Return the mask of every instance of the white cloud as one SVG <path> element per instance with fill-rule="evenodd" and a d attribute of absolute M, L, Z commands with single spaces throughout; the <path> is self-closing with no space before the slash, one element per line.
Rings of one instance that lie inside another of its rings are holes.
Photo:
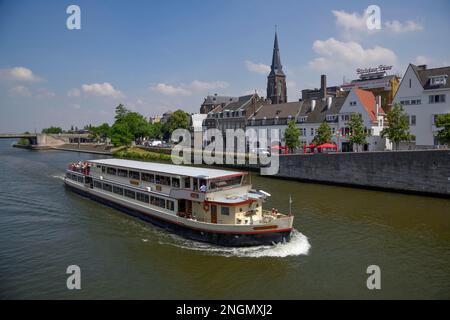
<path fill-rule="evenodd" d="M 18 86 L 11 88 L 9 91 L 10 96 L 17 97 L 31 97 L 32 95 L 31 91 L 27 88 L 23 86 Z"/>
<path fill-rule="evenodd" d="M 80 90 L 77 88 L 73 88 L 71 89 L 67 92 L 67 95 L 70 97 L 79 97 L 81 94 Z"/>
<path fill-rule="evenodd" d="M 397 60 L 395 53 L 391 50 L 383 47 L 377 46 L 365 49 L 358 43 L 354 41 L 343 42 L 330 37 L 329 39 L 324 41 L 316 40 L 313 45 L 313 50 L 320 56 L 309 62 L 310 67 L 317 70 L 323 70 L 347 68 L 352 68 L 360 66 L 367 66 L 383 64 L 388 64 L 395 65 Z"/>
<path fill-rule="evenodd" d="M 175 87 L 171 85 L 168 85 L 164 83 L 160 83 L 153 87 L 152 89 L 164 95 L 172 96 L 176 96 L 181 95 L 187 96 L 193 94 L 188 90 L 187 90 L 181 87 Z"/>
<path fill-rule="evenodd" d="M 430 64 L 432 60 L 429 58 L 425 56 L 421 55 L 420 55 L 416 57 L 413 63 L 416 65 Z"/>
<path fill-rule="evenodd" d="M 106 82 L 103 83 L 83 84 L 81 88 L 82 88 L 83 92 L 94 95 L 99 96 L 111 97 L 115 98 L 119 98 L 124 96 L 120 91 L 115 89 L 110 83 Z"/>
<path fill-rule="evenodd" d="M 52 98 L 56 96 L 57 95 L 53 92 L 43 88 L 39 89 L 38 88 L 36 95 L 35 94 L 36 98 L 44 99 L 42 98 Z"/>
<path fill-rule="evenodd" d="M 386 31 L 396 34 L 419 31 L 423 30 L 423 26 L 419 23 L 412 20 L 409 20 L 403 23 L 397 20 L 389 21 L 384 22 L 384 29 L 382 30 L 369 30 L 367 27 L 366 22 L 369 15 L 365 12 L 360 14 L 356 12 L 350 13 L 343 10 L 332 10 L 332 14 L 336 17 L 336 24 L 338 28 L 342 31 L 342 34 L 346 39 L 357 38 L 362 35 L 374 34 L 377 32 L 385 30 Z"/>
<path fill-rule="evenodd" d="M 395 33 L 404 33 L 409 32 L 422 31 L 424 27 L 420 24 L 416 22 L 411 20 L 407 21 L 404 23 L 402 23 L 396 20 L 392 20 L 394 21 L 386 21 L 384 25 L 386 30 Z"/>
<path fill-rule="evenodd" d="M 267 74 L 271 71 L 270 66 L 267 65 L 262 63 L 255 63 L 251 61 L 247 60 L 246 59 L 245 63 L 247 70 L 258 73 L 263 74 Z"/>
<path fill-rule="evenodd" d="M 0 70 L 0 77 L 7 80 L 15 81 L 19 81 L 36 82 L 43 81 L 43 79 L 37 76 L 29 69 L 25 67 L 15 67 L 13 68 Z"/>
<path fill-rule="evenodd" d="M 164 83 L 160 83 L 152 87 L 152 91 L 153 90 L 167 96 L 190 96 L 195 92 L 199 92 L 216 89 L 223 89 L 228 87 L 230 85 L 226 82 L 222 81 L 206 82 L 197 80 L 193 80 L 190 84 L 182 84 L 178 86 L 175 86 Z"/>
<path fill-rule="evenodd" d="M 79 109 L 82 107 L 78 104 L 73 104 L 72 106 L 73 108 L 78 110 Z"/>

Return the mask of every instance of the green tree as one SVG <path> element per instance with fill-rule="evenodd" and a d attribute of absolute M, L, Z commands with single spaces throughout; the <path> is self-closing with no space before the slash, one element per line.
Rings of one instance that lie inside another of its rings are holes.
<path fill-rule="evenodd" d="M 52 127 L 42 129 L 42 133 L 51 134 L 58 134 L 63 132 L 62 128 L 61 127 L 57 127 L 51 126 Z"/>
<path fill-rule="evenodd" d="M 126 123 L 120 122 L 116 122 L 111 128 L 111 142 L 112 142 L 114 146 L 126 146 L 130 145 L 133 139 L 133 136 L 129 130 L 129 129 Z"/>
<path fill-rule="evenodd" d="M 395 103 L 392 108 L 387 114 L 386 118 L 388 125 L 388 127 L 382 130 L 381 135 L 382 137 L 386 137 L 395 144 L 395 149 L 398 150 L 400 142 L 409 141 L 414 137 L 409 132 L 409 119 L 401 104 Z"/>
<path fill-rule="evenodd" d="M 115 112 L 115 120 L 118 121 L 122 120 L 129 112 L 129 110 L 122 104 L 120 104 L 116 107 Z"/>
<path fill-rule="evenodd" d="M 136 139 L 141 137 L 148 136 L 150 133 L 150 125 L 146 119 L 140 114 L 136 112 L 127 112 L 125 116 L 120 120 L 115 122 L 123 123 L 127 126 L 129 131 L 135 140 Z"/>
<path fill-rule="evenodd" d="M 450 142 L 450 113 L 445 114 L 437 115 L 436 114 L 435 123 L 436 127 L 439 128 L 437 135 L 438 138 L 440 143 L 445 144 L 449 144 Z"/>
<path fill-rule="evenodd" d="M 111 128 L 108 123 L 104 123 L 101 125 L 96 127 L 90 126 L 88 130 L 90 130 L 93 134 L 96 137 L 106 141 L 106 139 L 111 137 Z"/>
<path fill-rule="evenodd" d="M 190 115 L 184 111 L 180 109 L 179 109 L 174 112 L 171 115 L 168 121 L 163 127 L 164 137 L 169 138 L 174 130 L 179 129 L 189 129 L 190 123 Z"/>
<path fill-rule="evenodd" d="M 296 125 L 295 120 L 291 120 L 288 122 L 288 126 L 286 129 L 284 133 L 284 138 L 286 145 L 289 149 L 289 150 L 293 150 L 299 147 L 301 143 L 300 140 L 300 130 Z"/>
<path fill-rule="evenodd" d="M 348 124 L 351 135 L 349 139 L 349 142 L 358 146 L 361 146 L 367 143 L 366 139 L 368 135 L 364 127 L 364 123 L 361 114 L 352 114 L 350 118 L 349 124 Z"/>
<path fill-rule="evenodd" d="M 149 124 L 149 132 L 148 137 L 152 139 L 162 139 L 164 135 L 163 129 L 163 125 L 159 122 L 151 124 Z"/>
<path fill-rule="evenodd" d="M 332 132 L 330 127 L 327 122 L 324 121 L 319 127 L 315 136 L 312 141 L 312 143 L 316 145 L 320 145 L 326 143 L 330 143 L 332 140 Z"/>

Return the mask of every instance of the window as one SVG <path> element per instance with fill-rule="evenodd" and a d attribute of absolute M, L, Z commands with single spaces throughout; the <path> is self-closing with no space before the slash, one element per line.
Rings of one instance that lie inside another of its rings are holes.
<path fill-rule="evenodd" d="M 115 175 L 117 174 L 117 170 L 114 168 L 108 167 L 107 169 L 107 173 L 111 175 Z"/>
<path fill-rule="evenodd" d="M 314 136 L 314 128 L 309 129 L 311 130 L 311 136 Z"/>
<path fill-rule="evenodd" d="M 168 200 L 166 201 L 167 205 L 167 209 L 172 210 L 170 211 L 174 211 L 175 210 L 174 205 L 174 201 Z"/>
<path fill-rule="evenodd" d="M 117 175 L 121 177 L 128 177 L 128 172 L 127 170 L 119 169 L 118 170 Z"/>
<path fill-rule="evenodd" d="M 102 173 L 105 173 L 106 171 L 106 167 L 104 166 L 102 166 Z"/>
<path fill-rule="evenodd" d="M 412 81 L 413 80 L 409 79 L 409 88 L 413 87 L 412 86 Z"/>
<path fill-rule="evenodd" d="M 161 198 L 153 196 L 151 196 L 150 200 L 150 204 L 163 208 L 165 208 L 165 200 Z"/>
<path fill-rule="evenodd" d="M 159 184 L 166 185 L 170 186 L 170 177 L 158 175 L 156 175 L 156 183 Z"/>
<path fill-rule="evenodd" d="M 416 115 L 411 115 L 410 120 L 410 124 L 411 126 L 415 126 L 416 124 Z"/>
<path fill-rule="evenodd" d="M 136 195 L 136 199 L 141 202 L 148 203 L 149 203 L 149 195 L 143 193 L 137 192 Z"/>
<path fill-rule="evenodd" d="M 103 183 L 103 190 L 110 192 L 112 192 L 112 185 L 107 183 Z"/>
<path fill-rule="evenodd" d="M 94 187 L 97 188 L 102 189 L 102 183 L 97 180 L 94 180 Z"/>
<path fill-rule="evenodd" d="M 124 193 L 125 197 L 132 198 L 130 199 L 135 199 L 136 196 L 134 191 L 132 191 L 128 189 L 124 189 Z"/>
<path fill-rule="evenodd" d="M 429 98 L 429 102 L 430 104 L 439 103 L 445 103 L 446 99 L 446 95 L 444 94 L 440 94 L 442 95 L 430 95 Z"/>
<path fill-rule="evenodd" d="M 184 177 L 184 188 L 189 189 L 190 189 L 191 185 L 191 181 L 190 177 L 186 177 L 185 179 Z"/>
<path fill-rule="evenodd" d="M 350 101 L 350 106 L 356 106 L 357 102 L 356 104 L 356 101 Z"/>
<path fill-rule="evenodd" d="M 84 183 L 84 177 L 80 176 L 78 176 L 78 182 L 80 183 Z"/>
<path fill-rule="evenodd" d="M 430 84 L 433 85 L 445 85 L 447 81 L 447 75 L 439 75 L 441 76 L 430 77 Z"/>
<path fill-rule="evenodd" d="M 123 188 L 115 186 L 113 186 L 113 193 L 123 196 Z"/>
<path fill-rule="evenodd" d="M 154 174 L 144 173 L 142 173 L 141 176 L 142 181 L 145 181 L 154 183 L 155 181 L 155 179 Z"/>
<path fill-rule="evenodd" d="M 221 215 L 227 215 L 227 217 L 230 213 L 230 209 L 229 211 L 230 208 L 225 206 L 221 206 Z"/>
<path fill-rule="evenodd" d="M 178 178 L 172 178 L 172 187 L 177 188 L 181 187 L 180 186 L 180 179 Z"/>
<path fill-rule="evenodd" d="M 137 180 L 140 180 L 140 173 L 135 171 L 129 171 L 129 178 Z"/>

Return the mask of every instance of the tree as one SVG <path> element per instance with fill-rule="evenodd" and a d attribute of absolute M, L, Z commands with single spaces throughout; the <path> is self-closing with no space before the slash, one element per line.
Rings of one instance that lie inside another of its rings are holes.
<path fill-rule="evenodd" d="M 135 139 L 137 139 L 141 137 L 148 136 L 150 133 L 150 125 L 146 119 L 140 114 L 136 112 L 127 112 L 123 118 L 115 122 L 118 123 L 122 123 L 126 125 L 127 126 L 130 133 L 134 138 Z"/>
<path fill-rule="evenodd" d="M 190 123 L 190 118 L 189 114 L 184 111 L 180 109 L 179 109 L 174 112 L 171 115 L 168 121 L 163 127 L 164 137 L 169 138 L 174 130 L 179 129 L 189 129 Z"/>
<path fill-rule="evenodd" d="M 293 150 L 299 147 L 300 145 L 300 130 L 296 125 L 295 120 L 291 120 L 288 122 L 288 126 L 286 129 L 284 133 L 284 138 L 286 146 L 291 150 Z"/>
<path fill-rule="evenodd" d="M 51 126 L 52 127 L 42 129 L 42 133 L 49 134 L 59 134 L 63 132 L 62 128 L 61 127 L 57 127 Z"/>
<path fill-rule="evenodd" d="M 395 144 L 395 149 L 398 150 L 400 142 L 406 141 L 410 141 L 414 137 L 409 132 L 409 119 L 401 104 L 395 103 L 392 108 L 387 114 L 386 118 L 388 125 L 388 127 L 382 130 L 381 135 L 382 137 L 386 137 Z"/>
<path fill-rule="evenodd" d="M 367 143 L 366 139 L 368 135 L 364 127 L 363 119 L 361 114 L 352 114 L 350 118 L 349 124 L 349 130 L 351 134 L 350 139 L 349 137 L 349 142 L 358 146 L 359 146 L 363 145 Z"/>
<path fill-rule="evenodd" d="M 435 122 L 435 126 L 440 129 L 439 130 L 437 134 L 438 140 L 439 138 L 439 143 L 445 144 L 449 144 L 450 142 L 450 113 L 446 114 L 436 115 Z"/>
<path fill-rule="evenodd" d="M 312 141 L 312 143 L 316 145 L 320 145 L 326 143 L 330 143 L 332 140 L 332 132 L 327 122 L 324 121 L 319 127 L 316 135 Z"/>
<path fill-rule="evenodd" d="M 122 120 L 126 115 L 130 111 L 122 104 L 120 104 L 116 107 L 115 112 L 115 120 L 118 121 Z"/>
<path fill-rule="evenodd" d="M 111 137 L 111 128 L 108 123 L 104 123 L 101 125 L 96 127 L 90 126 L 89 129 L 93 134 L 96 137 L 106 141 L 107 137 Z"/>
<path fill-rule="evenodd" d="M 148 137 L 152 139 L 162 139 L 164 135 L 163 129 L 163 125 L 159 122 L 151 124 L 149 124 L 149 132 Z"/>
<path fill-rule="evenodd" d="M 119 122 L 115 121 L 117 122 L 111 127 L 111 142 L 112 142 L 114 146 L 126 146 L 130 145 L 133 139 L 133 135 L 130 132 L 128 127 L 126 123 Z"/>

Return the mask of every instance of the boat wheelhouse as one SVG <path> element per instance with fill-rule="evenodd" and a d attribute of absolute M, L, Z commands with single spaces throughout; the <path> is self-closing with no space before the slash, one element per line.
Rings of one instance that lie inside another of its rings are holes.
<path fill-rule="evenodd" d="M 263 202 L 270 194 L 252 189 L 249 183 L 247 173 L 234 171 L 146 162 L 118 159 L 100 159 L 70 165 L 64 180 L 66 185 L 77 192 L 171 231 L 190 239 L 228 246 L 246 246 L 277 243 L 289 240 L 292 229 L 293 216 L 281 214 L 276 210 L 267 211 L 262 208 Z"/>

